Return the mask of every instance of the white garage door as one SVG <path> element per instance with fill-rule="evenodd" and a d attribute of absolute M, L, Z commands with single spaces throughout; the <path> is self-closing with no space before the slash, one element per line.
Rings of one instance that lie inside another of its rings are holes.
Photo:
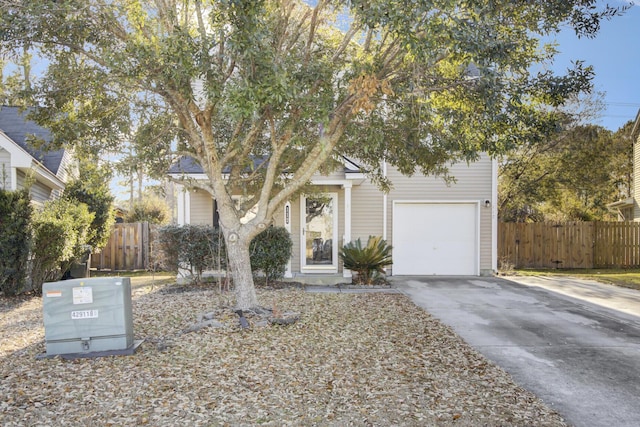
<path fill-rule="evenodd" d="M 478 275 L 478 270 L 478 203 L 438 203 L 416 202 L 395 202 L 393 214 L 393 275 Z"/>

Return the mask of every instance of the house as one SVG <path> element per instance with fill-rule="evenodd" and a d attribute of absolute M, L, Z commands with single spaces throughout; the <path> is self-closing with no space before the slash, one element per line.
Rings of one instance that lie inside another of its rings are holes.
<path fill-rule="evenodd" d="M 622 200 L 617 201 L 608 205 L 609 209 L 617 213 L 619 221 L 640 221 L 640 207 L 639 203 L 640 199 L 640 109 L 636 116 L 634 125 L 631 134 L 633 142 L 633 176 L 631 196 Z"/>
<path fill-rule="evenodd" d="M 68 177 L 75 172 L 76 167 L 69 150 L 35 150 L 30 143 L 30 139 L 35 138 L 47 141 L 51 140 L 50 132 L 26 118 L 28 111 L 22 111 L 19 107 L 0 106 L 0 188 L 13 191 L 29 187 L 32 201 L 37 206 L 41 206 L 45 201 L 59 197 L 63 191 Z"/>
<path fill-rule="evenodd" d="M 287 202 L 274 219 L 274 225 L 283 226 L 290 232 L 293 242 L 293 256 L 286 273 L 287 277 L 311 275 L 339 275 L 350 278 L 350 272 L 343 269 L 338 256 L 338 247 L 359 238 L 365 243 L 370 235 L 381 236 L 393 246 L 393 264 L 387 271 L 393 275 L 458 275 L 473 276 L 493 274 L 497 269 L 497 161 L 483 154 L 479 161 L 470 164 L 464 163 L 455 164 L 449 169 L 457 182 L 448 185 L 442 178 L 430 176 L 404 176 L 391 166 L 385 165 L 386 173 L 393 183 L 393 189 L 386 195 L 361 173 L 355 161 L 345 160 L 343 168 L 325 176 L 317 174 L 311 182 L 319 190 L 311 195 L 302 195 Z M 179 193 L 177 198 L 178 224 L 199 224 L 212 225 L 217 222 L 215 203 L 210 194 L 202 190 L 191 191 L 179 186 Z M 169 172 L 175 178 L 204 179 L 202 169 L 194 162 L 188 159 L 173 166 Z"/>

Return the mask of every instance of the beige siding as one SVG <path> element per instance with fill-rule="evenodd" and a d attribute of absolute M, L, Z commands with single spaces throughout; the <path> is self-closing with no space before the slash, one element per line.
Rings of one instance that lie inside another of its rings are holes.
<path fill-rule="evenodd" d="M 0 188 L 7 189 L 11 189 L 11 157 L 9 152 L 1 148 L 0 149 Z"/>
<path fill-rule="evenodd" d="M 485 208 L 483 201 L 492 199 L 492 160 L 487 156 L 483 156 L 480 161 L 470 164 L 456 164 L 450 168 L 451 174 L 456 178 L 456 182 L 447 185 L 442 178 L 419 176 L 407 177 L 402 175 L 394 168 L 388 167 L 388 175 L 394 185 L 388 196 L 387 211 L 387 242 L 393 242 L 392 215 L 394 201 L 399 200 L 432 201 L 480 201 L 480 273 L 488 273 L 492 271 L 492 207 Z"/>
<path fill-rule="evenodd" d="M 383 225 L 384 195 L 376 186 L 366 179 L 362 184 L 353 186 L 352 191 L 352 215 L 351 240 L 354 241 L 360 238 L 365 245 L 370 235 L 383 237 Z"/>
<path fill-rule="evenodd" d="M 205 191 L 199 190 L 200 191 L 190 193 L 190 224 L 213 225 L 213 209 L 214 203 L 210 194 Z"/>
<path fill-rule="evenodd" d="M 353 184 L 351 191 L 351 241 L 360 238 L 365 243 L 370 235 L 384 236 L 390 244 L 393 240 L 393 201 L 454 201 L 477 202 L 480 206 L 480 273 L 487 273 L 492 271 L 492 215 L 493 207 L 484 208 L 484 200 L 493 200 L 492 161 L 486 156 L 479 161 L 470 165 L 465 164 L 453 165 L 451 172 L 458 182 L 447 185 L 442 178 L 421 176 L 405 177 L 392 167 L 388 167 L 388 175 L 394 187 L 386 197 L 376 186 L 366 179 L 347 181 L 342 170 L 330 175 L 314 177 L 317 192 L 338 193 L 338 238 L 336 244 L 338 248 L 345 244 L 344 238 L 345 228 L 345 191 L 341 184 Z M 210 195 L 204 192 L 190 193 L 190 223 L 195 224 L 213 224 L 213 201 Z M 291 270 L 295 274 L 301 272 L 301 233 L 300 196 L 291 200 L 291 235 L 293 244 Z M 284 224 L 284 209 L 279 209 L 274 218 L 274 225 L 280 226 Z M 386 211 L 386 224 L 383 223 Z M 339 271 L 343 271 L 340 264 Z"/>

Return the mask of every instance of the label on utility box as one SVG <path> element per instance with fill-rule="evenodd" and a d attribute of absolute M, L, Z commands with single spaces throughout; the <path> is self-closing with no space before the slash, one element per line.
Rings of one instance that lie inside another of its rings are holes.
<path fill-rule="evenodd" d="M 88 287 L 74 287 L 72 290 L 73 300 L 73 304 L 88 304 L 93 303 L 92 288 Z"/>
<path fill-rule="evenodd" d="M 73 320 L 86 319 L 94 318 L 98 318 L 98 310 L 82 310 L 80 311 L 72 311 L 71 313 L 71 317 Z"/>

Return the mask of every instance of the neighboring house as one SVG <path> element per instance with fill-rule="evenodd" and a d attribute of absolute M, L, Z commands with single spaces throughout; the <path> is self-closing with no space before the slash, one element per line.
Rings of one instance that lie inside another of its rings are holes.
<path fill-rule="evenodd" d="M 640 139 L 640 109 L 636 116 L 635 122 L 632 129 L 633 149 L 633 175 L 631 197 L 609 204 L 608 208 L 617 213 L 619 221 L 640 221 Z"/>
<path fill-rule="evenodd" d="M 35 150 L 29 143 L 32 137 L 50 142 L 51 136 L 49 131 L 26 119 L 27 111 L 21 111 L 18 107 L 0 106 L 0 188 L 14 191 L 29 186 L 32 202 L 39 207 L 47 200 L 58 198 L 62 193 L 65 187 L 65 183 L 70 176 L 76 173 L 77 168 L 70 153 L 66 150 Z"/>
<path fill-rule="evenodd" d="M 386 173 L 393 183 L 393 189 L 387 194 L 383 193 L 361 173 L 356 163 L 346 160 L 343 169 L 326 176 L 316 175 L 312 181 L 319 191 L 313 195 L 302 195 L 289 201 L 274 218 L 274 225 L 283 226 L 290 232 L 293 242 L 293 255 L 285 276 L 328 274 L 350 276 L 350 271 L 344 271 L 338 257 L 338 248 L 349 242 L 360 238 L 365 245 L 370 235 L 381 236 L 393 246 L 393 264 L 387 271 L 393 275 L 491 275 L 497 270 L 497 162 L 484 154 L 478 162 L 454 164 L 450 169 L 457 182 L 447 185 L 442 178 L 418 175 L 411 177 L 404 176 L 391 166 L 386 167 Z M 216 205 L 210 194 L 202 190 L 189 190 L 179 186 L 177 201 L 178 224 L 217 224 Z M 176 178 L 204 179 L 202 169 L 190 159 L 185 159 L 172 167 L 169 174 Z"/>

